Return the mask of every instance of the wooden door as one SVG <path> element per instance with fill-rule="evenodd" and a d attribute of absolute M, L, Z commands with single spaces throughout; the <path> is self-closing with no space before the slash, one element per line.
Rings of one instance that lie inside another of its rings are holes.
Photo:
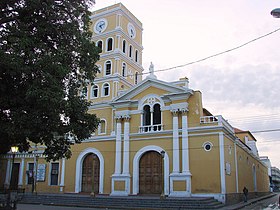
<path fill-rule="evenodd" d="M 83 162 L 82 173 L 82 192 L 89 192 L 87 193 L 93 192 L 96 194 L 100 193 L 99 192 L 99 179 L 100 165 L 99 158 L 94 154 L 90 154 L 86 156 Z"/>
<path fill-rule="evenodd" d="M 18 189 L 18 185 L 19 173 L 20 164 L 18 163 L 14 163 L 13 166 L 11 180 L 11 184 L 10 188 L 13 189 Z"/>
<path fill-rule="evenodd" d="M 141 157 L 139 167 L 139 193 L 142 194 L 161 194 L 163 187 L 163 160 L 160 154 L 156 152 L 152 151 L 146 153 Z"/>

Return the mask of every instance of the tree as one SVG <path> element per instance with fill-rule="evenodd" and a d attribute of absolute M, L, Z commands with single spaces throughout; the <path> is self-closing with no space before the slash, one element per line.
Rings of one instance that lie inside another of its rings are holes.
<path fill-rule="evenodd" d="M 12 145 L 17 144 L 22 151 L 27 151 L 31 143 L 46 145 L 45 153 L 48 160 L 55 160 L 64 157 L 70 158 L 71 154 L 71 146 L 72 142 L 78 143 L 87 138 L 97 127 L 99 122 L 96 116 L 88 113 L 89 102 L 79 94 L 82 88 L 93 82 L 99 68 L 95 64 L 99 58 L 99 49 L 91 40 L 89 9 L 94 0 L 0 0 L 0 7 L 1 11 L 0 16 L 0 131 L 1 153 L 6 153 Z"/>

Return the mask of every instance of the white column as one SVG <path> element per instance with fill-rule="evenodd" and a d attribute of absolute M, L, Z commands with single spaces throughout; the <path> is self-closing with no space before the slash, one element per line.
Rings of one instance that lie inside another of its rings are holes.
<path fill-rule="evenodd" d="M 178 111 L 172 111 L 173 115 L 173 173 L 179 173 L 179 139 L 178 122 Z"/>
<path fill-rule="evenodd" d="M 65 158 L 62 158 L 61 172 L 60 181 L 60 192 L 63 192 L 63 190 L 65 179 Z"/>
<path fill-rule="evenodd" d="M 226 193 L 226 189 L 225 172 L 225 165 L 224 148 L 224 137 L 222 132 L 220 132 L 219 135 L 219 144 L 220 160 L 220 169 L 221 185 L 221 193 L 224 194 Z"/>
<path fill-rule="evenodd" d="M 188 130 L 188 122 L 187 111 L 182 111 L 182 173 L 189 173 L 189 147 Z"/>
<path fill-rule="evenodd" d="M 22 158 L 21 161 L 20 167 L 19 178 L 18 183 L 19 187 L 22 187 L 23 183 L 23 179 L 24 169 L 24 161 L 25 163 L 24 158 Z"/>
<path fill-rule="evenodd" d="M 239 190 L 239 186 L 238 171 L 238 161 L 237 154 L 236 145 L 236 141 L 234 144 L 234 151 L 235 165 L 235 169 L 236 183 L 236 191 L 238 194 Z"/>
<path fill-rule="evenodd" d="M 124 137 L 123 154 L 123 174 L 129 174 L 129 128 L 130 124 L 129 122 L 130 118 L 128 117 L 125 118 L 124 127 Z"/>
<path fill-rule="evenodd" d="M 118 120 L 117 118 L 116 133 L 116 149 L 115 153 L 116 151 L 115 160 L 115 174 L 120 174 L 121 172 L 121 118 L 119 118 Z"/>
<path fill-rule="evenodd" d="M 5 185 L 8 186 L 9 186 L 10 180 L 11 166 L 11 159 L 8 159 L 6 170 Z"/>

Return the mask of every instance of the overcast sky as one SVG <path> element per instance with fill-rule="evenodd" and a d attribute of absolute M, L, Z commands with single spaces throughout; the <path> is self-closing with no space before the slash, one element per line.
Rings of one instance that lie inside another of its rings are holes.
<path fill-rule="evenodd" d="M 280 8 L 280 0 L 183 0 L 160 0 L 155 1 L 147 0 L 136 1 L 130 0 L 96 0 L 95 10 L 117 3 L 121 2 L 143 23 L 143 67 L 147 73 L 150 62 L 154 63 L 155 71 L 189 63 L 239 46 L 276 30 L 280 28 L 280 18 L 274 18 L 269 14 L 273 8 Z M 197 63 L 168 71 L 156 72 L 157 78 L 166 81 L 175 81 L 186 76 L 190 79 L 190 88 L 201 91 L 203 95 L 203 106 L 215 115 L 221 115 L 234 126 L 242 130 L 250 130 L 256 138 L 260 156 L 269 156 L 272 165 L 280 168 L 280 131 L 267 131 L 280 129 L 280 30 L 235 50 Z"/>

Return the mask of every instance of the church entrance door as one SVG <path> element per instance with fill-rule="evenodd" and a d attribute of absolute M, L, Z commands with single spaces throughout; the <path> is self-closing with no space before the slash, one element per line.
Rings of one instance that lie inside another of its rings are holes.
<path fill-rule="evenodd" d="M 86 192 L 90 193 L 93 192 L 96 194 L 100 193 L 99 192 L 99 188 L 100 168 L 100 163 L 99 159 L 96 154 L 91 153 L 86 156 L 83 162 L 82 173 L 82 192 Z"/>
<path fill-rule="evenodd" d="M 148 152 L 147 152 L 141 157 L 139 167 L 139 193 L 142 194 L 161 194 L 163 187 L 163 160 L 160 154 L 156 152 L 152 151 Z"/>

